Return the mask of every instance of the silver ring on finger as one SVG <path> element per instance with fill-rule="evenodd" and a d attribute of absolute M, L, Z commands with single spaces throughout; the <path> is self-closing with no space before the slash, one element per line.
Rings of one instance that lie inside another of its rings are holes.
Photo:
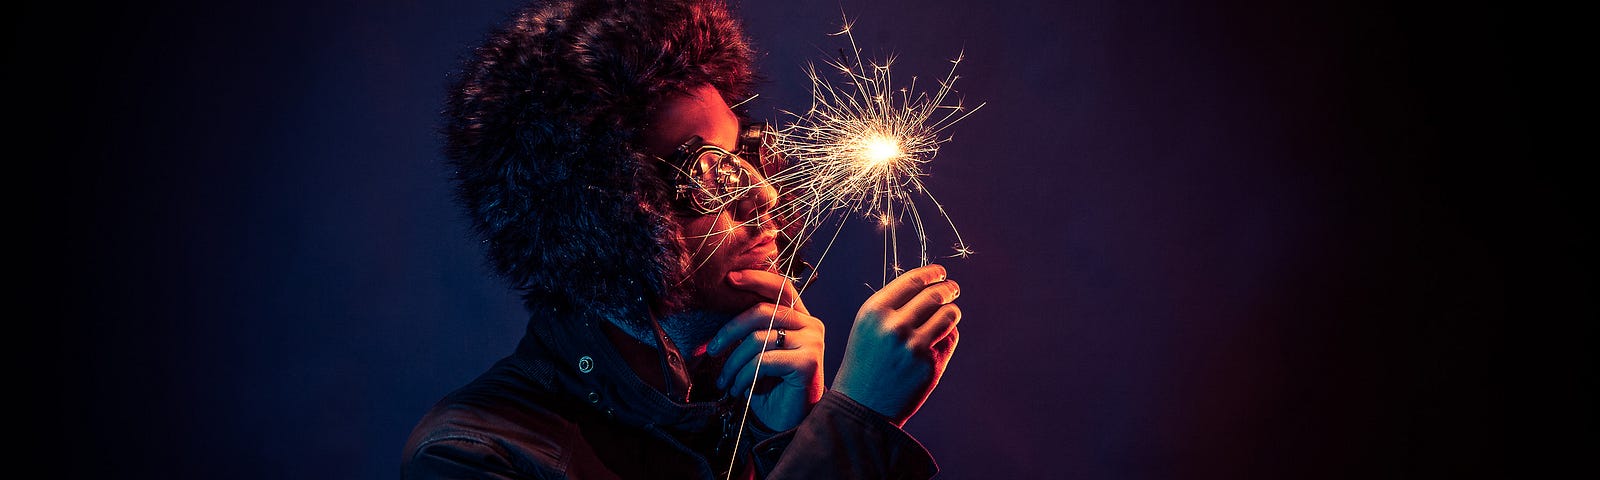
<path fill-rule="evenodd" d="M 774 342 L 774 348 L 783 348 L 785 345 L 787 332 L 783 329 L 775 329 L 776 335 Z"/>

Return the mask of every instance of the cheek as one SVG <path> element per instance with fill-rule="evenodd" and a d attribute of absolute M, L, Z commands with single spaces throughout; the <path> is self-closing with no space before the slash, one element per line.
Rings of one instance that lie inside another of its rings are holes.
<path fill-rule="evenodd" d="M 704 265 L 708 258 L 725 256 L 732 249 L 729 243 L 736 230 L 730 216 L 726 211 L 714 216 L 704 216 L 696 217 L 684 223 L 681 231 L 682 239 L 687 250 L 691 252 L 696 265 Z"/>

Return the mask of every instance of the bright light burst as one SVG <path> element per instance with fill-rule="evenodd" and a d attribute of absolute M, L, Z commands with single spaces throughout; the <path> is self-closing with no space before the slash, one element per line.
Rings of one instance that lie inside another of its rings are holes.
<path fill-rule="evenodd" d="M 835 86 L 812 64 L 806 69 L 812 86 L 810 109 L 801 114 L 785 111 L 794 120 L 776 131 L 767 146 L 788 159 L 789 165 L 766 179 L 789 196 L 770 213 L 785 223 L 776 227 L 793 235 L 777 263 L 792 265 L 802 247 L 830 220 L 840 220 L 812 269 L 819 268 L 845 223 L 843 218 L 854 214 L 877 223 L 884 236 L 883 284 L 902 273 L 897 235 L 900 225 L 911 225 L 920 246 L 919 265 L 931 262 L 922 217 L 913 199 L 918 196 L 934 206 L 957 239 L 951 257 L 965 258 L 975 253 L 962 239 L 943 207 L 922 184 L 923 166 L 935 157 L 941 144 L 951 139 L 943 132 L 984 105 L 966 109 L 959 99 L 948 103 L 961 58 L 959 54 L 933 95 L 917 91 L 915 76 L 908 87 L 895 89 L 890 73 L 893 56 L 880 63 L 863 59 L 854 39 L 848 18 L 835 36 L 844 35 L 849 41 L 852 53 L 823 63 L 844 76 L 844 82 Z M 740 442 L 755 386 L 752 382 L 734 442 Z M 767 345 L 763 343 L 754 374 L 758 379 Z M 802 294 L 813 277 L 795 279 Z M 735 455 L 729 457 L 728 478 L 732 476 Z M 713 231 L 700 239 L 726 233 Z M 775 325 L 776 309 L 767 327 Z"/>
<path fill-rule="evenodd" d="M 914 196 L 934 206 L 957 240 L 950 257 L 967 257 L 974 251 L 965 243 L 943 207 L 922 185 L 923 167 L 935 157 L 941 144 L 950 140 L 946 130 L 984 105 L 966 108 L 959 98 L 950 101 L 961 55 L 951 61 L 952 66 L 932 94 L 916 90 L 917 77 L 912 77 L 909 86 L 896 88 L 891 74 L 892 56 L 881 62 L 863 58 L 846 18 L 841 30 L 832 36 L 845 36 L 852 51 L 822 62 L 826 69 L 843 76 L 843 82 L 835 84 L 812 63 L 806 70 L 812 87 L 810 108 L 803 113 L 784 111 L 793 120 L 778 130 L 772 147 L 789 159 L 791 166 L 769 178 L 774 184 L 787 187 L 796 197 L 780 207 L 784 217 L 797 224 L 800 233 L 795 246 L 805 244 L 824 224 L 838 216 L 855 214 L 878 223 L 884 234 L 884 283 L 905 269 L 900 265 L 899 226 L 910 225 L 920 246 L 919 265 L 930 264 L 926 232 Z M 826 256 L 826 247 L 816 262 Z M 799 252 L 782 252 L 789 257 Z"/>

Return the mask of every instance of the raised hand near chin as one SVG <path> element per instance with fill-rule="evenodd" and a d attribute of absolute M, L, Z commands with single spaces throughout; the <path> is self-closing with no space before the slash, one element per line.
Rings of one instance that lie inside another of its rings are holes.
<path fill-rule="evenodd" d="M 731 350 L 717 382 L 718 387 L 740 398 L 750 393 L 753 381 L 756 387 L 751 400 L 751 411 L 768 427 L 780 431 L 795 427 L 821 398 L 825 388 L 822 369 L 825 334 L 823 323 L 809 314 L 790 280 L 778 274 L 757 270 L 742 270 L 729 273 L 728 282 L 733 288 L 757 294 L 764 299 L 733 318 L 707 344 L 707 354 L 715 356 Z M 760 378 L 756 378 L 758 358 Z"/>

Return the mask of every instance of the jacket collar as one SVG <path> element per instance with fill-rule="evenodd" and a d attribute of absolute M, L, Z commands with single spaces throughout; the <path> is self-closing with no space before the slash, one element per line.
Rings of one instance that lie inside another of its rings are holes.
<path fill-rule="evenodd" d="M 565 312 L 558 307 L 550 309 L 550 315 L 531 318 L 525 335 L 513 356 L 546 390 L 586 404 L 624 424 L 648 428 L 654 426 L 677 432 L 702 432 L 724 426 L 729 409 L 727 401 L 690 402 L 690 378 L 681 354 L 652 319 L 658 348 L 639 341 L 617 330 L 608 320 L 582 312 Z"/>

